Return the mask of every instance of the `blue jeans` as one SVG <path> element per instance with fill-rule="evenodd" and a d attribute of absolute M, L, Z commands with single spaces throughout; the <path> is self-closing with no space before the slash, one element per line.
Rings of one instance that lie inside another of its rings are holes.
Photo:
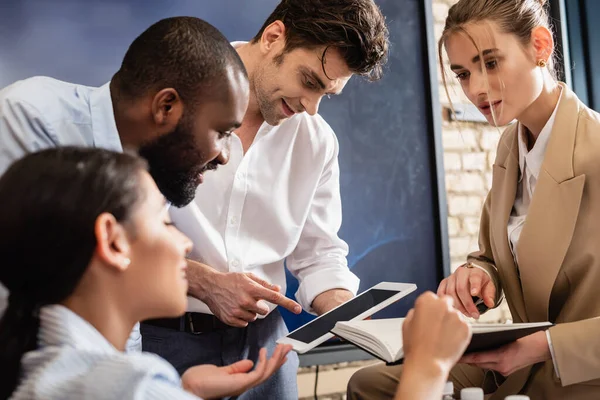
<path fill-rule="evenodd" d="M 190 367 L 202 364 L 211 364 L 219 366 L 228 365 L 244 359 L 250 359 L 256 363 L 258 359 L 258 354 L 261 347 L 266 347 L 269 355 L 273 352 L 278 338 L 285 336 L 288 332 L 284 322 L 278 310 L 274 310 L 265 318 L 251 323 L 245 328 L 235 328 L 196 335 L 189 333 L 143 324 L 141 326 L 143 351 L 151 352 L 159 355 L 172 364 L 177 370 L 181 374 Z M 237 399 L 244 400 L 298 400 L 297 379 L 297 371 L 299 363 L 297 354 L 292 351 L 287 356 L 288 360 L 275 374 L 262 384 L 240 395 Z"/>

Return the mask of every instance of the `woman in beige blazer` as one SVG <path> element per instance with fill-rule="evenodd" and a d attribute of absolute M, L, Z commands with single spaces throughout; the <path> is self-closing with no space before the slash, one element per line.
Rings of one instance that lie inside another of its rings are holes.
<path fill-rule="evenodd" d="M 464 356 L 450 374 L 457 392 L 463 387 L 480 386 L 493 399 L 503 399 L 507 394 L 526 393 L 533 399 L 600 399 L 600 116 L 585 106 L 569 88 L 555 80 L 552 73 L 553 41 L 544 0 L 461 0 L 450 9 L 439 49 L 445 48 L 451 67 L 468 99 L 478 107 L 492 125 L 502 126 L 516 120 L 501 136 L 493 169 L 493 184 L 484 206 L 481 220 L 479 250 L 468 257 L 468 262 L 440 284 L 438 293 L 453 296 L 456 305 L 465 315 L 479 317 L 471 296 L 481 297 L 489 308 L 497 306 L 505 295 L 515 322 L 552 321 L 555 325 L 546 332 L 538 332 L 497 350 Z M 351 380 L 348 390 L 348 399 L 391 398 L 402 367 L 375 366 L 358 372 Z"/>

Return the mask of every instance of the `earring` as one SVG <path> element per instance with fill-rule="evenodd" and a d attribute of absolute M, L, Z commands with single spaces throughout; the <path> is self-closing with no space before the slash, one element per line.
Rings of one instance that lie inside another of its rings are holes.
<path fill-rule="evenodd" d="M 130 265 L 131 261 L 129 258 L 125 258 L 122 263 L 123 265 L 123 267 L 128 267 Z"/>
<path fill-rule="evenodd" d="M 543 59 L 541 59 L 537 62 L 537 66 L 543 68 L 547 66 L 547 61 Z"/>

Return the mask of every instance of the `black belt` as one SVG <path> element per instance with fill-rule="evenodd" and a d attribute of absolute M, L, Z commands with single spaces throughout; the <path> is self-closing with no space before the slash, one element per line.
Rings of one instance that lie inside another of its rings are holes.
<path fill-rule="evenodd" d="M 225 324 L 213 315 L 209 314 L 192 312 L 186 312 L 182 317 L 176 318 L 165 318 L 145 320 L 141 323 L 144 324 L 195 334 L 207 333 L 229 329 L 234 327 Z"/>

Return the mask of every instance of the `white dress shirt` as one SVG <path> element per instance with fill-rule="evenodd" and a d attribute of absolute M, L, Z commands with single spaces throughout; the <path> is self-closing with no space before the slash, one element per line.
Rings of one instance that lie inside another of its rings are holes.
<path fill-rule="evenodd" d="M 296 298 L 305 310 L 312 312 L 311 305 L 315 297 L 328 290 L 338 288 L 349 290 L 354 293 L 358 290 L 359 280 L 347 267 L 348 245 L 337 236 L 342 220 L 342 214 L 339 183 L 338 142 L 333 130 L 319 115 L 311 116 L 305 113 L 295 115 L 277 127 L 263 123 L 245 156 L 238 136 L 232 136 L 229 163 L 204 175 L 204 183 L 198 187 L 195 200 L 183 209 L 171 209 L 172 221 L 195 243 L 190 258 L 204 263 L 222 272 L 250 272 L 286 290 L 285 265 L 300 280 Z M 190 297 L 188 311 L 210 313 L 209 308 L 201 301 Z"/>
<path fill-rule="evenodd" d="M 38 349 L 25 354 L 22 359 L 22 380 L 10 399 L 15 400 L 98 400 L 133 399 L 156 400 L 172 399 L 193 400 L 198 398 L 182 389 L 178 373 L 170 364 L 158 356 L 150 353 L 140 353 L 126 354 L 117 350 L 93 326 L 66 307 L 59 305 L 50 305 L 42 308 L 40 312 L 40 330 L 38 336 Z"/>
<path fill-rule="evenodd" d="M 518 124 L 519 174 L 519 178 L 515 200 L 508 223 L 507 230 L 510 246 L 516 265 L 519 265 L 518 260 L 518 242 L 524 225 L 526 220 L 528 209 L 534 194 L 535 188 L 543 162 L 546 150 L 552 131 L 560 98 L 551 116 L 541 131 L 532 149 L 528 151 L 527 140 L 527 133 L 523 128 L 522 124 Z M 555 358 L 549 331 L 546 331 L 547 338 L 556 374 L 560 376 Z"/>
<path fill-rule="evenodd" d="M 19 81 L 0 90 L 0 176 L 15 161 L 21 158 L 26 154 L 48 148 L 64 146 L 74 146 L 102 148 L 118 152 L 123 150 L 115 122 L 109 84 L 96 88 L 73 84 L 46 77 L 34 77 Z M 127 345 L 128 350 L 141 350 L 141 336 L 137 325 Z M 7 290 L 0 284 L 0 315 L 2 315 L 7 303 Z"/>

